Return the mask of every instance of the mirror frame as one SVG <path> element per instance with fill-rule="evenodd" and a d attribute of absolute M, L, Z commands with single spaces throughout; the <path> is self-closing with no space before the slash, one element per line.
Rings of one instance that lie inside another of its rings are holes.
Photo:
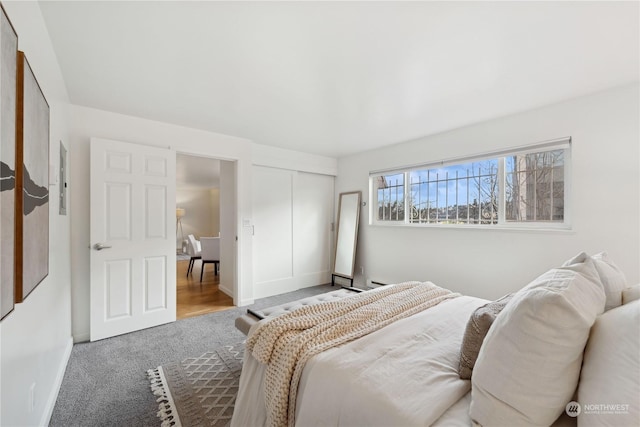
<path fill-rule="evenodd" d="M 362 191 L 353 191 L 351 192 L 344 192 L 339 194 L 338 215 L 337 222 L 336 235 L 334 249 L 334 255 L 332 277 L 332 285 L 334 285 L 336 276 L 348 279 L 351 281 L 351 286 L 353 286 L 354 273 L 355 267 L 356 250 L 358 235 L 360 212 L 362 201 Z M 343 196 L 357 195 L 356 209 L 354 225 L 352 246 L 345 248 L 340 248 L 338 246 L 340 239 L 342 210 L 343 206 Z M 345 251 L 351 251 L 351 271 L 349 275 L 344 272 L 337 272 L 336 269 L 337 260 L 338 260 L 339 249 L 341 253 Z"/>

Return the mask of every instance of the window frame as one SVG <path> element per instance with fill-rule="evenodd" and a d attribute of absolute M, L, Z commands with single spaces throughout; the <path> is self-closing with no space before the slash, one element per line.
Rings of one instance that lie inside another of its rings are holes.
<path fill-rule="evenodd" d="M 369 224 L 374 226 L 393 227 L 445 228 L 457 229 L 522 230 L 557 231 L 572 230 L 571 216 L 572 196 L 572 151 L 571 136 L 552 140 L 494 151 L 418 164 L 414 165 L 389 169 L 370 171 L 369 176 Z M 411 222 L 409 212 L 411 192 L 409 178 L 411 172 L 445 167 L 492 159 L 498 159 L 498 221 L 494 224 L 451 224 Z M 557 150 L 564 150 L 564 208 L 562 221 L 506 221 L 506 175 L 505 158 L 509 156 L 529 154 Z M 378 220 L 378 199 L 377 176 L 394 174 L 404 174 L 404 220 Z"/>

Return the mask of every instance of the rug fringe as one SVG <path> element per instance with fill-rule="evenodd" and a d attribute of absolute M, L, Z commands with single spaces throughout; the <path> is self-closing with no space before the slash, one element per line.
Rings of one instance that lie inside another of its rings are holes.
<path fill-rule="evenodd" d="M 161 366 L 147 371 L 147 375 L 150 381 L 150 386 L 152 391 L 155 396 L 159 396 L 156 401 L 159 403 L 159 409 L 157 416 L 162 420 L 161 427 L 182 427 L 176 408 L 176 406 L 169 391 L 163 371 Z"/>

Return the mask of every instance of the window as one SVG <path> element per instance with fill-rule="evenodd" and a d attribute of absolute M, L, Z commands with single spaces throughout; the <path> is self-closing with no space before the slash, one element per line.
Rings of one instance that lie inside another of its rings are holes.
<path fill-rule="evenodd" d="M 404 221 L 404 174 L 395 174 L 393 175 L 382 175 L 377 177 L 378 219 L 388 221 Z"/>
<path fill-rule="evenodd" d="M 569 158 L 570 138 L 508 151 L 470 158 L 460 159 L 385 173 L 373 173 L 371 177 L 373 208 L 374 223 L 382 224 L 467 225 L 538 226 L 554 227 L 567 225 L 566 197 L 568 193 L 566 172 Z"/>
<path fill-rule="evenodd" d="M 510 156 L 505 158 L 506 177 L 505 182 L 505 189 L 506 221 L 515 222 L 564 222 L 565 189 L 564 158 L 565 150 L 553 150 L 542 152 Z"/>

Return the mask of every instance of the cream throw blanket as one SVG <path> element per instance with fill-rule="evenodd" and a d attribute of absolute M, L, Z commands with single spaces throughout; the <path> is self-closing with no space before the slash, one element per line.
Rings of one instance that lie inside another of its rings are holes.
<path fill-rule="evenodd" d="M 267 421 L 270 426 L 294 426 L 297 389 L 302 371 L 308 359 L 326 350 L 348 342 L 377 330 L 397 320 L 407 317 L 431 307 L 447 299 L 460 296 L 429 282 L 406 282 L 374 291 L 361 293 L 344 299 L 303 307 L 260 323 L 247 340 L 247 350 L 259 361 L 267 365 L 265 377 L 265 404 L 267 411 Z"/>

